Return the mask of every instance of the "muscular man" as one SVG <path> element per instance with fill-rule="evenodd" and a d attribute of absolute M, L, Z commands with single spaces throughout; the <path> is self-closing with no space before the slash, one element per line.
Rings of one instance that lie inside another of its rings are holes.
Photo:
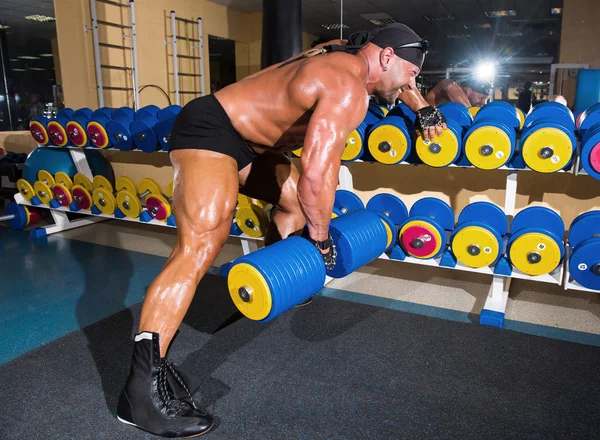
<path fill-rule="evenodd" d="M 199 409 L 192 398 L 195 388 L 181 370 L 166 359 L 167 350 L 192 300 L 198 284 L 228 238 L 238 192 L 272 203 L 276 208 L 265 242 L 268 244 L 300 231 L 307 223 L 310 240 L 321 252 L 327 267 L 335 265 L 334 251 L 328 231 L 343 150 L 348 134 L 360 124 L 367 111 L 369 94 L 373 94 L 392 104 L 399 90 L 418 75 L 424 59 L 426 43 L 407 26 L 396 24 L 352 35 L 346 46 L 331 45 L 313 50 L 289 61 L 273 66 L 208 96 L 196 99 L 187 104 L 178 117 L 172 130 L 170 157 L 175 171 L 174 210 L 177 226 L 177 242 L 162 271 L 149 287 L 142 309 L 139 332 L 135 339 L 130 375 L 120 398 L 117 413 L 120 420 L 155 434 L 168 437 L 195 436 L 206 432 L 214 425 L 212 416 Z M 299 145 L 303 145 L 301 175 L 283 153 Z M 440 120 L 426 119 L 433 124 L 441 124 Z"/>
<path fill-rule="evenodd" d="M 484 105 L 487 101 L 492 87 L 490 83 L 486 81 L 480 81 L 470 80 L 459 84 L 455 81 L 451 79 L 444 79 L 436 84 L 425 96 L 425 100 L 432 106 L 438 106 L 446 102 L 459 102 L 468 107 L 479 107 Z"/>

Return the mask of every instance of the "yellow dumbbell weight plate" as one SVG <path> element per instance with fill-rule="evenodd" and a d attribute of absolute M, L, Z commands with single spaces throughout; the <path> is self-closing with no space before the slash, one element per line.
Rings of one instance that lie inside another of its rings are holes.
<path fill-rule="evenodd" d="M 488 170 L 499 168 L 505 164 L 509 158 L 511 153 L 511 142 L 509 137 L 505 132 L 498 128 L 490 126 L 483 126 L 473 131 L 466 140 L 465 145 L 465 153 L 470 162 L 477 168 Z M 493 149 L 492 155 L 486 156 L 481 152 L 483 146 L 491 146 Z"/>
<path fill-rule="evenodd" d="M 342 161 L 350 161 L 358 159 L 361 154 L 362 148 L 362 140 L 357 130 L 353 130 L 348 137 L 346 141 L 346 145 L 342 157 Z"/>
<path fill-rule="evenodd" d="M 73 181 L 74 185 L 77 185 L 82 187 L 89 192 L 91 192 L 94 188 L 93 184 L 92 183 L 88 177 L 83 174 L 79 173 L 78 173 L 74 175 Z"/>
<path fill-rule="evenodd" d="M 474 118 L 479 111 L 480 109 L 480 107 L 470 107 L 468 110 L 472 117 Z"/>
<path fill-rule="evenodd" d="M 543 173 L 551 173 L 560 170 L 566 166 L 570 160 L 573 154 L 573 148 L 571 140 L 567 134 L 558 129 L 549 127 L 537 130 L 528 137 L 522 145 L 521 149 L 524 161 L 529 167 L 535 171 Z M 541 153 L 544 148 L 550 148 L 552 151 L 552 156 L 548 158 L 542 158 Z"/>
<path fill-rule="evenodd" d="M 262 320 L 268 316 L 272 307 L 272 296 L 267 282 L 264 277 L 257 269 L 250 265 L 245 263 L 241 263 L 233 266 L 228 276 L 228 288 L 232 299 L 238 310 L 248 318 L 254 320 Z M 249 301 L 244 301 L 240 293 L 241 289 L 245 298 Z"/>
<path fill-rule="evenodd" d="M 140 181 L 138 185 L 139 189 L 139 193 L 141 194 L 147 191 L 149 191 L 151 194 L 162 195 L 162 190 L 159 184 L 154 180 L 150 178 L 145 178 L 141 180 Z"/>
<path fill-rule="evenodd" d="M 441 248 L 442 244 L 442 238 L 439 232 L 433 225 L 428 222 L 423 221 L 419 220 L 414 220 L 406 223 L 399 232 L 399 236 L 402 237 L 402 236 L 408 228 L 415 227 L 420 227 L 425 228 L 432 234 L 435 241 L 435 245 L 434 249 L 430 253 L 425 255 L 419 256 L 411 254 L 408 250 L 405 249 L 410 255 L 416 258 L 424 259 L 428 259 L 438 254 Z"/>
<path fill-rule="evenodd" d="M 396 127 L 391 125 L 382 125 L 373 130 L 369 136 L 368 143 L 368 147 L 371 154 L 378 162 L 386 164 L 394 164 L 398 162 L 398 158 L 404 156 L 408 147 L 408 141 L 402 131 Z"/>
<path fill-rule="evenodd" d="M 71 190 L 71 189 L 73 185 L 73 181 L 66 173 L 62 172 L 57 172 L 55 176 L 55 183 L 60 184 L 66 188 L 66 189 Z"/>
<path fill-rule="evenodd" d="M 108 192 L 113 193 L 114 191 L 113 187 L 109 180 L 103 176 L 101 175 L 96 175 L 93 179 L 93 189 L 95 190 L 100 188 L 104 189 Z"/>
<path fill-rule="evenodd" d="M 111 191 L 106 188 L 101 187 L 97 188 L 93 191 L 93 197 L 94 205 L 104 214 L 109 215 L 113 215 L 117 206 L 115 198 Z"/>
<path fill-rule="evenodd" d="M 302 147 L 294 150 L 292 150 L 292 152 L 296 157 L 301 157 L 302 151 Z"/>
<path fill-rule="evenodd" d="M 170 205 L 168 201 L 161 195 L 150 194 L 146 199 L 146 204 L 147 202 L 146 208 L 149 212 L 151 208 L 148 208 L 148 202 L 153 199 L 157 200 L 163 207 L 164 205 L 165 213 L 165 218 L 164 220 L 165 222 L 172 213 L 172 210 Z M 155 214 L 151 213 L 150 211 L 151 216 L 155 219 Z"/>
<path fill-rule="evenodd" d="M 386 250 L 392 243 L 393 238 L 394 240 L 394 235 L 388 224 L 383 220 L 381 220 L 386 230 L 387 238 Z"/>
<path fill-rule="evenodd" d="M 237 201 L 237 205 L 239 209 L 239 207 L 248 206 L 252 204 L 252 199 L 249 197 L 242 194 L 238 194 Z"/>
<path fill-rule="evenodd" d="M 550 237 L 541 233 L 526 233 L 514 240 L 511 245 L 509 251 L 509 257 L 512 264 L 520 271 L 528 275 L 534 276 L 547 274 L 551 272 L 559 265 L 561 257 L 561 253 L 559 245 Z M 540 261 L 536 263 L 530 262 L 530 254 L 539 254 Z"/>
<path fill-rule="evenodd" d="M 259 207 L 263 209 L 267 207 L 269 205 L 267 202 L 257 199 L 252 199 L 252 203 Z"/>
<path fill-rule="evenodd" d="M 497 258 L 500 251 L 498 242 L 495 236 L 488 229 L 477 226 L 469 226 L 462 229 L 454 235 L 451 246 L 454 254 L 461 263 L 472 268 L 480 268 L 490 266 Z"/>
<path fill-rule="evenodd" d="M 34 190 L 35 194 L 40 200 L 44 204 L 48 205 L 53 198 L 53 194 L 51 189 L 49 185 L 48 185 L 42 181 L 36 181 L 34 185 Z"/>
<path fill-rule="evenodd" d="M 450 130 L 444 130 L 442 136 L 437 136 L 432 140 L 424 140 L 422 136 L 418 136 L 415 143 L 415 149 L 420 159 L 426 164 L 433 167 L 445 167 L 454 162 L 458 155 L 459 146 L 459 142 L 454 133 Z"/>
<path fill-rule="evenodd" d="M 35 196 L 35 192 L 34 189 L 29 182 L 24 179 L 19 179 L 17 182 L 17 187 L 19 192 L 28 202 Z"/>
<path fill-rule="evenodd" d="M 117 178 L 115 184 L 115 188 L 117 192 L 125 190 L 135 195 L 139 194 L 138 193 L 138 188 L 134 181 L 130 178 L 125 176 L 120 176 L 122 177 Z"/>
<path fill-rule="evenodd" d="M 525 120 L 525 116 L 523 112 L 520 108 L 516 107 L 515 107 L 519 121 L 520 125 L 519 129 L 521 130 L 523 128 Z"/>
<path fill-rule="evenodd" d="M 37 175 L 38 179 L 38 181 L 40 181 L 51 187 L 55 185 L 55 180 L 53 176 L 48 171 L 44 170 L 40 170 Z"/>
<path fill-rule="evenodd" d="M 142 207 L 140 200 L 136 194 L 131 192 L 127 190 L 122 190 L 117 193 L 116 199 L 118 207 L 127 217 L 137 219 L 141 213 Z"/>
<path fill-rule="evenodd" d="M 174 189 L 174 182 L 171 182 L 167 187 L 165 194 L 167 197 L 171 198 L 173 197 Z"/>
<path fill-rule="evenodd" d="M 236 223 L 244 233 L 253 238 L 259 238 L 264 236 L 269 224 L 269 218 L 265 210 L 255 205 L 245 206 L 239 207 L 236 213 Z"/>

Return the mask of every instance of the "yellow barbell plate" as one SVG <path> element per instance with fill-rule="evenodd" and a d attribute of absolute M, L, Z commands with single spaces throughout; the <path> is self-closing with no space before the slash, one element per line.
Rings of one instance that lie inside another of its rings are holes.
<path fill-rule="evenodd" d="M 296 157 L 301 157 L 302 151 L 302 147 L 294 150 L 292 150 L 292 152 Z"/>
<path fill-rule="evenodd" d="M 252 200 L 251 198 L 247 196 L 242 194 L 238 194 L 237 202 L 238 206 L 239 207 L 248 206 L 252 204 Z"/>
<path fill-rule="evenodd" d="M 566 166 L 571 159 L 573 152 L 573 146 L 568 135 L 559 129 L 550 127 L 537 130 L 527 137 L 521 148 L 522 155 L 525 162 L 529 167 L 535 171 L 543 173 L 551 173 L 560 170 Z M 541 150 L 546 147 L 552 148 L 553 152 L 552 157 L 544 159 L 540 155 Z"/>
<path fill-rule="evenodd" d="M 468 110 L 472 117 L 474 118 L 479 111 L 480 111 L 480 107 L 470 107 Z"/>
<path fill-rule="evenodd" d="M 93 190 L 97 189 L 102 188 L 106 190 L 111 193 L 115 192 L 114 191 L 112 184 L 108 181 L 108 179 L 101 175 L 97 175 L 93 177 Z"/>
<path fill-rule="evenodd" d="M 174 189 L 174 182 L 171 182 L 167 187 L 165 194 L 167 197 L 171 198 L 173 197 Z"/>
<path fill-rule="evenodd" d="M 265 210 L 255 205 L 251 205 L 247 206 L 238 207 L 235 217 L 236 222 L 240 229 L 247 235 L 254 238 L 259 238 L 264 236 L 269 225 L 269 218 Z"/>
<path fill-rule="evenodd" d="M 138 193 L 138 187 L 134 181 L 130 178 L 125 176 L 120 176 L 122 177 L 117 178 L 115 184 L 115 188 L 117 192 L 123 190 L 125 190 L 135 195 L 139 194 Z"/>
<path fill-rule="evenodd" d="M 345 148 L 341 159 L 344 161 L 350 161 L 358 159 L 361 154 L 362 146 L 363 145 L 362 140 L 357 130 L 353 130 L 347 138 Z"/>
<path fill-rule="evenodd" d="M 165 222 L 172 213 L 172 211 L 170 203 L 161 195 L 150 194 L 146 199 L 146 201 L 150 200 L 152 198 L 156 199 L 165 207 L 166 215 L 164 222 Z"/>
<path fill-rule="evenodd" d="M 489 266 L 495 262 L 500 252 L 500 245 L 492 232 L 485 228 L 477 226 L 469 226 L 462 229 L 454 235 L 451 245 L 452 251 L 458 260 L 463 264 L 472 268 L 480 268 Z M 469 251 L 470 246 L 476 246 L 479 250 L 479 255 L 472 255 Z"/>
<path fill-rule="evenodd" d="M 334 219 L 338 217 L 338 215 L 334 212 L 332 212 L 331 217 L 331 219 Z"/>
<path fill-rule="evenodd" d="M 473 131 L 466 140 L 465 145 L 465 153 L 470 162 L 477 168 L 488 170 L 496 169 L 504 165 L 509 159 L 511 152 L 511 142 L 509 137 L 505 132 L 498 128 L 491 126 L 483 126 Z M 484 156 L 481 151 L 481 147 L 488 145 L 493 147 L 493 153 L 488 156 Z"/>
<path fill-rule="evenodd" d="M 55 176 L 55 180 L 56 184 L 60 184 L 70 191 L 73 186 L 73 181 L 66 173 L 62 172 L 57 172 Z"/>
<path fill-rule="evenodd" d="M 263 209 L 267 207 L 268 203 L 264 201 L 257 199 L 252 199 L 254 204 L 258 206 Z"/>
<path fill-rule="evenodd" d="M 34 190 L 35 194 L 42 203 L 48 205 L 53 198 L 53 194 L 51 189 L 49 185 L 48 185 L 42 181 L 36 181 L 34 185 Z"/>
<path fill-rule="evenodd" d="M 116 198 L 118 207 L 127 217 L 135 219 L 139 218 L 142 211 L 142 206 L 139 198 L 136 194 L 124 189 L 118 192 Z"/>
<path fill-rule="evenodd" d="M 154 180 L 150 178 L 145 178 L 141 180 L 140 181 L 138 185 L 139 189 L 139 193 L 141 194 L 147 191 L 148 191 L 152 194 L 158 195 L 162 195 L 162 190 L 159 184 Z"/>
<path fill-rule="evenodd" d="M 520 271 L 528 275 L 535 276 L 547 274 L 553 271 L 559 265 L 561 257 L 560 247 L 550 236 L 540 233 L 526 233 L 514 240 L 511 245 L 509 251 L 509 257 L 512 264 Z M 532 253 L 537 253 L 542 259 L 537 263 L 531 263 L 527 257 Z"/>
<path fill-rule="evenodd" d="M 519 107 L 515 107 L 520 124 L 520 125 L 519 129 L 521 130 L 523 128 L 525 120 L 525 116 L 523 112 Z"/>
<path fill-rule="evenodd" d="M 53 176 L 48 171 L 44 170 L 40 170 L 37 175 L 38 179 L 38 181 L 40 181 L 51 187 L 55 185 L 55 180 Z"/>
<path fill-rule="evenodd" d="M 76 173 L 73 179 L 74 186 L 75 185 L 77 185 L 83 187 L 86 191 L 91 192 L 94 188 L 94 187 L 92 183 L 88 177 L 81 173 Z"/>
<path fill-rule="evenodd" d="M 19 192 L 28 202 L 35 196 L 35 192 L 34 189 L 30 183 L 24 179 L 19 179 L 17 182 L 17 187 Z"/>
<path fill-rule="evenodd" d="M 267 282 L 263 275 L 254 267 L 246 263 L 233 265 L 228 276 L 228 288 L 232 299 L 238 310 L 248 318 L 252 320 L 262 320 L 268 316 L 272 308 L 272 295 Z M 248 302 L 243 301 L 239 294 L 240 288 L 244 288 L 250 293 Z"/>
<path fill-rule="evenodd" d="M 387 240 L 386 249 L 391 246 L 394 235 L 388 224 L 383 220 L 381 220 L 386 230 L 387 238 Z"/>
<path fill-rule="evenodd" d="M 381 125 L 372 131 L 369 136 L 368 143 L 368 148 L 374 159 L 383 164 L 394 164 L 398 162 L 398 157 L 404 157 L 405 154 L 408 147 L 408 141 L 404 133 L 399 129 L 392 125 Z M 384 152 L 380 150 L 380 145 L 385 142 L 388 143 L 391 149 Z"/>
<path fill-rule="evenodd" d="M 387 116 L 389 112 L 389 109 L 387 107 L 381 106 L 381 109 L 385 117 L 386 116 Z"/>
<path fill-rule="evenodd" d="M 115 198 L 111 191 L 107 188 L 101 187 L 97 187 L 93 192 L 93 197 L 94 205 L 104 214 L 109 215 L 113 215 L 117 206 Z"/>
<path fill-rule="evenodd" d="M 436 241 L 436 246 L 434 249 L 434 251 L 427 255 L 423 256 L 416 256 L 409 253 L 413 257 L 421 259 L 428 259 L 438 254 L 441 248 L 442 244 L 442 238 L 437 229 L 431 223 L 419 220 L 414 220 L 405 224 L 401 230 L 400 230 L 399 234 L 400 238 L 408 228 L 415 226 L 420 226 L 426 228 L 431 232 L 433 236 Z"/>
<path fill-rule="evenodd" d="M 456 136 L 450 129 L 444 130 L 442 136 L 437 136 L 432 140 L 424 140 L 422 136 L 418 136 L 415 143 L 415 147 L 417 154 L 422 161 L 426 164 L 433 167 L 445 167 L 451 164 L 457 159 L 459 147 L 459 142 Z M 434 153 L 431 151 L 431 147 L 437 144 L 441 149 L 438 153 Z"/>

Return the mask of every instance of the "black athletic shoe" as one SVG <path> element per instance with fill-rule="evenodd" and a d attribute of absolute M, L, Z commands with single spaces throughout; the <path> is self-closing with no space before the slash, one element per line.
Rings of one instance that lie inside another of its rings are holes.
<path fill-rule="evenodd" d="M 209 431 L 213 425 L 213 417 L 199 409 L 192 398 L 193 393 L 184 379 L 182 371 L 167 360 L 160 358 L 159 337 L 157 333 L 144 332 L 136 335 L 129 378 L 120 396 L 117 411 L 117 419 L 126 424 L 132 425 L 159 436 L 171 438 L 180 437 L 193 437 L 201 435 Z"/>

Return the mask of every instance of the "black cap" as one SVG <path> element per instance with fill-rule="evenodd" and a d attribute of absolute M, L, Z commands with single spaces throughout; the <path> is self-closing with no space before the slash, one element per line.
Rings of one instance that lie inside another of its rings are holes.
<path fill-rule="evenodd" d="M 461 82 L 461 86 L 467 87 L 480 94 L 487 95 L 491 91 L 493 87 L 492 83 L 488 80 L 483 79 L 479 80 L 473 79 Z"/>
<path fill-rule="evenodd" d="M 374 36 L 370 42 L 382 48 L 390 47 L 394 49 L 395 54 L 401 58 L 412 63 L 421 68 L 428 48 L 428 44 L 426 40 L 422 40 L 420 36 L 407 26 L 400 23 L 396 23 L 375 29 L 370 33 Z"/>

